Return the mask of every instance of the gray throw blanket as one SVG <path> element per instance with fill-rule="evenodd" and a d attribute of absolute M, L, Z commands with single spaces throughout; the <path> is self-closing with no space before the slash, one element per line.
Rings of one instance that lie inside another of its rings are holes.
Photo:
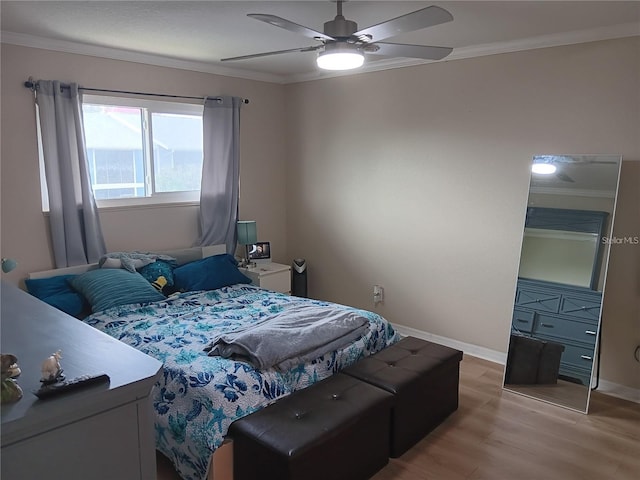
<path fill-rule="evenodd" d="M 221 335 L 205 348 L 209 356 L 220 356 L 248 362 L 258 369 L 267 369 L 273 367 L 285 371 L 301 363 L 313 360 L 328 352 L 344 347 L 361 336 L 367 329 L 369 320 L 354 311 L 311 305 L 294 305 L 278 314 L 267 317 L 259 322 L 244 329 Z"/>

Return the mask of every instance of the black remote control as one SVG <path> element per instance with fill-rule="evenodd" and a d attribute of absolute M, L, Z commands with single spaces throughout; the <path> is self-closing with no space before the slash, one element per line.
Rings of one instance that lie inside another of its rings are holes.
<path fill-rule="evenodd" d="M 98 384 L 110 381 L 108 374 L 96 374 L 94 375 L 83 375 L 69 380 L 65 380 L 54 383 L 44 385 L 38 390 L 33 392 L 38 398 L 43 399 L 67 392 L 75 390 L 85 386 Z"/>

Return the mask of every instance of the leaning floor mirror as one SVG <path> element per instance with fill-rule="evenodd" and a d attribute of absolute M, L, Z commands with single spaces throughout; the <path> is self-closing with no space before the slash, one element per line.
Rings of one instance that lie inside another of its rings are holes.
<path fill-rule="evenodd" d="M 504 378 L 505 389 L 587 414 L 591 390 L 597 386 L 599 371 L 599 349 L 601 318 L 611 235 L 614 217 L 622 157 L 611 155 L 541 155 L 534 157 L 533 162 L 523 238 Z"/>

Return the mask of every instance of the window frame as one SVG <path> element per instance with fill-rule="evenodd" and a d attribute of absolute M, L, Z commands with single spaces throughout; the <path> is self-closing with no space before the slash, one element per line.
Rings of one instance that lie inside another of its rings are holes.
<path fill-rule="evenodd" d="M 142 197 L 136 197 L 112 199 L 100 199 L 94 198 L 99 209 L 143 206 L 182 204 L 199 204 L 200 198 L 200 190 L 173 192 L 155 192 L 155 176 L 152 141 L 153 137 L 152 123 L 150 119 L 153 113 L 164 114 L 203 115 L 204 106 L 200 103 L 189 103 L 182 100 L 178 102 L 154 100 L 133 97 L 106 95 L 84 94 L 82 100 L 82 104 L 107 105 L 138 108 L 142 109 L 143 127 L 148 132 L 143 137 L 143 150 L 145 169 L 145 190 L 150 186 L 150 195 Z"/>

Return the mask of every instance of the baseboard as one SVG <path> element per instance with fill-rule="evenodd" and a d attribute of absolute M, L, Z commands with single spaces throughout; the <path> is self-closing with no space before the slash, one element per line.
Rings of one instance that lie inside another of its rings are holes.
<path fill-rule="evenodd" d="M 501 352 L 437 335 L 394 323 L 393 326 L 402 336 L 411 336 L 425 340 L 455 348 L 462 351 L 467 354 L 503 365 L 506 363 L 506 353 Z M 604 380 L 600 379 L 597 391 L 601 393 L 637 403 L 640 403 L 640 389 L 636 389 Z"/>
<path fill-rule="evenodd" d="M 640 404 L 640 390 L 600 379 L 597 390 L 600 393 L 619 398 Z"/>
<path fill-rule="evenodd" d="M 506 353 L 496 351 L 475 345 L 444 337 L 433 334 L 409 327 L 397 324 L 392 325 L 402 336 L 411 336 L 458 349 L 469 355 L 504 365 L 506 362 Z"/>

